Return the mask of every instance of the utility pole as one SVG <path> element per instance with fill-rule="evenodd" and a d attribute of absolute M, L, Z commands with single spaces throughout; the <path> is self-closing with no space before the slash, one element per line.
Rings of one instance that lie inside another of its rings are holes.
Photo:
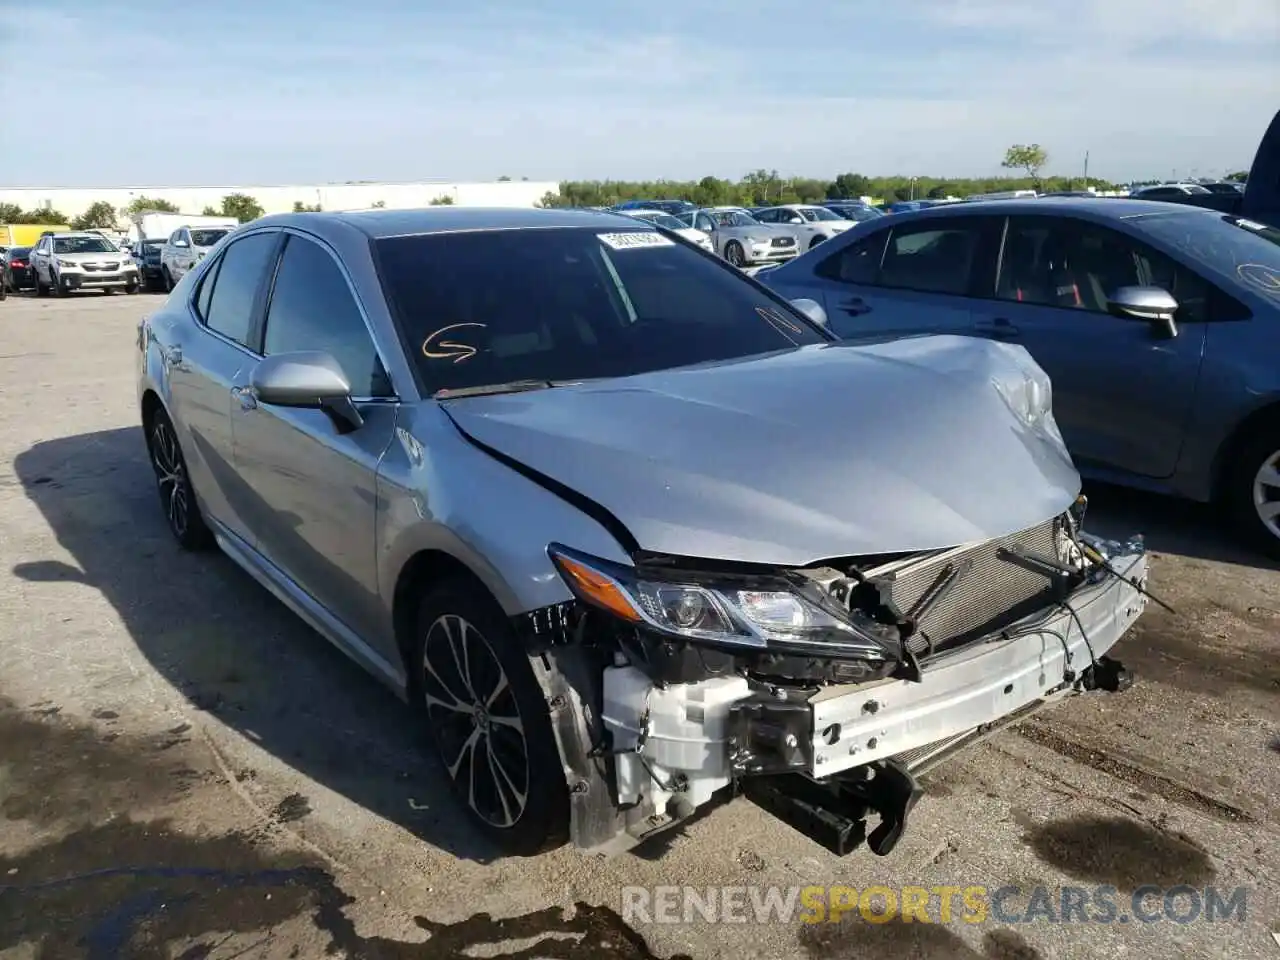
<path fill-rule="evenodd" d="M 1085 152 L 1083 173 L 1084 179 L 1084 184 L 1086 191 L 1089 187 L 1088 171 L 1089 165 L 1089 151 Z"/>

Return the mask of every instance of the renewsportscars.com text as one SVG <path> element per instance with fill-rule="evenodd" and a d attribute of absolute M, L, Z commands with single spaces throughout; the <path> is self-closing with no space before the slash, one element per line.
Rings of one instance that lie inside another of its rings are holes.
<path fill-rule="evenodd" d="M 895 921 L 930 924 L 1121 923 L 1203 923 L 1244 922 L 1247 913 L 1248 889 L 1241 887 L 1230 888 L 1144 885 L 1129 893 L 1110 886 L 1017 887 L 957 886 L 870 886 L 862 889 L 846 886 L 699 886 L 622 887 L 620 913 L 631 924 L 725 923 L 792 924 L 836 923 L 855 916 L 872 923 Z"/>

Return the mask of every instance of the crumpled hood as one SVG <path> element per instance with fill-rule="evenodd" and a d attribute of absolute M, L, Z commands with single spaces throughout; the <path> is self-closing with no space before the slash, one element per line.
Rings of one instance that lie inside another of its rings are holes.
<path fill-rule="evenodd" d="M 445 409 L 465 434 L 600 503 L 626 526 L 642 549 L 692 557 L 796 566 L 834 557 L 941 548 L 1009 534 L 1055 516 L 1070 506 L 1081 484 L 1050 414 L 1036 423 L 1016 414 L 1009 397 L 1036 378 L 1047 389 L 1047 379 L 1023 348 L 974 338 L 933 336 L 874 343 L 838 343 L 743 360 L 524 393 L 448 400 Z"/>

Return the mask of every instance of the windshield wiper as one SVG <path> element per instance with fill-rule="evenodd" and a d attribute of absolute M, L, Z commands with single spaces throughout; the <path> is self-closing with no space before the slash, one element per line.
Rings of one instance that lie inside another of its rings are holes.
<path fill-rule="evenodd" d="M 557 383 L 549 380 L 531 379 L 525 379 L 502 383 L 453 388 L 443 388 L 432 394 L 433 399 L 439 400 L 465 397 L 502 394 L 523 392 L 556 387 Z"/>

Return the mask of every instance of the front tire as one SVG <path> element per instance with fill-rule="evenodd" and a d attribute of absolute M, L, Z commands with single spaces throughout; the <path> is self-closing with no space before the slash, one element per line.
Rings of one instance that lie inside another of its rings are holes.
<path fill-rule="evenodd" d="M 562 845 L 568 838 L 569 796 L 546 702 L 525 651 L 500 608 L 483 589 L 465 580 L 452 580 L 435 587 L 421 600 L 409 656 L 412 695 L 427 723 L 436 755 L 450 779 L 454 794 L 480 831 L 508 855 L 530 856 Z"/>
<path fill-rule="evenodd" d="M 166 266 L 162 271 L 162 277 L 164 292 L 168 293 L 173 291 L 174 283 L 171 274 Z"/>
<path fill-rule="evenodd" d="M 44 284 L 42 282 L 38 271 L 33 270 L 34 285 L 36 297 L 43 297 L 49 292 L 49 288 Z"/>
<path fill-rule="evenodd" d="M 741 244 L 736 241 L 731 241 L 726 245 L 725 252 L 725 260 L 733 266 L 740 269 L 744 267 L 746 262 L 745 253 Z"/>
<path fill-rule="evenodd" d="M 1273 421 L 1257 431 L 1243 443 L 1236 453 L 1226 483 L 1225 500 L 1233 522 L 1240 534 L 1254 547 L 1273 558 L 1280 559 L 1280 423 Z"/>
<path fill-rule="evenodd" d="M 156 477 L 158 493 L 171 534 L 184 550 L 194 551 L 206 548 L 212 543 L 213 538 L 200 512 L 183 453 L 172 422 L 163 410 L 157 410 L 151 418 L 147 437 L 149 454 Z"/>

